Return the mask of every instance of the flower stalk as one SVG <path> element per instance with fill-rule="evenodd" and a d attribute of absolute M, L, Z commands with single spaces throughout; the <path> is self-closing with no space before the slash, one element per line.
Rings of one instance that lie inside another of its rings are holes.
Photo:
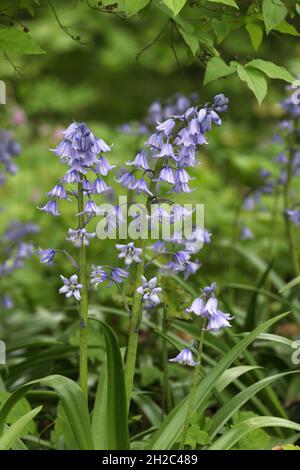
<path fill-rule="evenodd" d="M 87 401 L 88 398 L 88 327 L 87 323 L 88 313 L 88 303 L 87 280 L 86 248 L 86 247 L 83 243 L 79 250 L 79 274 L 80 284 L 82 285 L 80 307 L 80 333 L 79 340 L 80 344 L 79 349 L 79 382 L 83 393 Z M 84 199 L 82 183 L 78 183 L 78 216 L 79 228 L 84 228 L 85 221 L 83 212 L 84 208 Z"/>

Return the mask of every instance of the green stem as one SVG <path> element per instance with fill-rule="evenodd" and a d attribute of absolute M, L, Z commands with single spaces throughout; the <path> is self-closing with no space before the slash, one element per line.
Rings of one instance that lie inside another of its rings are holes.
<path fill-rule="evenodd" d="M 82 285 L 80 307 L 80 342 L 79 351 L 80 355 L 79 364 L 79 378 L 80 386 L 87 401 L 88 399 L 88 329 L 87 325 L 88 311 L 87 273 L 86 256 L 86 246 L 82 244 L 79 251 L 79 274 L 80 284 Z M 78 214 L 84 210 L 84 197 L 81 182 L 78 185 Z M 84 214 L 82 214 L 78 216 L 79 229 L 85 226 Z"/>
<path fill-rule="evenodd" d="M 204 321 L 202 321 L 201 326 L 201 331 L 199 339 L 199 343 L 198 347 L 197 358 L 198 365 L 195 367 L 193 381 L 190 395 L 189 399 L 187 412 L 182 433 L 180 443 L 179 449 L 184 450 L 186 440 L 191 419 L 193 412 L 196 394 L 197 387 L 200 379 L 201 363 L 203 347 L 204 333 Z"/>
<path fill-rule="evenodd" d="M 300 274 L 298 254 L 294 238 L 294 234 L 292 225 L 291 221 L 285 211 L 290 208 L 290 188 L 292 177 L 293 152 L 292 147 L 290 150 L 288 163 L 287 166 L 287 179 L 283 191 L 283 195 L 285 215 L 285 222 L 290 254 L 292 258 L 293 268 L 295 276 L 297 276 Z"/>
<path fill-rule="evenodd" d="M 141 295 L 137 293 L 137 289 L 141 284 L 141 278 L 144 273 L 145 264 L 144 261 L 144 256 L 145 240 L 140 238 L 140 247 L 143 251 L 142 253 L 143 261 L 137 265 L 136 273 L 136 277 L 134 285 L 132 311 L 130 317 L 130 321 L 128 343 L 126 354 L 125 367 L 125 382 L 127 402 L 128 410 L 129 410 L 134 379 L 138 343 L 139 327 L 141 321 L 142 309 L 142 304 Z M 154 194 L 157 183 L 154 181 L 158 176 L 163 164 L 164 159 L 160 158 L 157 162 L 156 166 L 149 189 L 152 194 Z M 148 213 L 150 213 L 152 197 L 148 195 L 146 205 Z"/>
<path fill-rule="evenodd" d="M 163 344 L 162 345 L 162 350 L 163 372 L 163 396 L 162 405 L 163 415 L 164 413 L 168 414 L 172 408 L 172 395 L 169 381 L 168 366 L 168 345 L 165 337 L 163 337 L 162 340 Z M 164 335 L 166 335 L 168 330 L 168 323 L 166 311 L 164 303 L 163 310 L 162 331 Z"/>

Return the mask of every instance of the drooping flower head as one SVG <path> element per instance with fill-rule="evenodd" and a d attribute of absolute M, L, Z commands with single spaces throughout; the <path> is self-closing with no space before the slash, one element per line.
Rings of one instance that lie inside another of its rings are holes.
<path fill-rule="evenodd" d="M 194 367 L 198 365 L 199 363 L 194 360 L 193 357 L 191 350 L 187 348 L 184 348 L 176 357 L 169 359 L 169 362 L 174 362 L 178 363 L 182 365 L 186 365 Z"/>

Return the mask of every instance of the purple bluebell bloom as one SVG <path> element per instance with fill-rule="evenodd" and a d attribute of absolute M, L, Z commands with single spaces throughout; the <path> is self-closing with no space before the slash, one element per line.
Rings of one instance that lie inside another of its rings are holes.
<path fill-rule="evenodd" d="M 240 239 L 243 240 L 251 240 L 255 238 L 253 233 L 250 228 L 244 225 L 241 230 L 240 235 Z"/>
<path fill-rule="evenodd" d="M 47 196 L 51 198 L 63 199 L 67 199 L 67 195 L 64 186 L 61 184 L 57 184 L 51 191 L 47 193 Z"/>
<path fill-rule="evenodd" d="M 51 249 L 39 249 L 37 252 L 40 258 L 40 262 L 44 264 L 51 265 L 54 258 L 56 254 L 56 250 L 49 248 Z"/>
<path fill-rule="evenodd" d="M 300 210 L 299 210 L 293 209 L 295 210 L 286 210 L 285 212 L 287 216 L 296 226 L 300 226 Z"/>
<path fill-rule="evenodd" d="M 129 165 L 133 165 L 137 168 L 141 168 L 145 170 L 147 170 L 150 168 L 148 162 L 147 158 L 144 151 L 138 153 L 133 161 L 127 161 L 126 164 Z"/>
<path fill-rule="evenodd" d="M 136 190 L 138 194 L 142 193 L 146 193 L 150 195 L 150 196 L 154 196 L 153 195 L 150 190 L 147 183 L 143 178 L 138 178 L 140 179 L 137 179 L 133 188 L 132 189 Z"/>
<path fill-rule="evenodd" d="M 90 239 L 94 238 L 96 234 L 93 232 L 89 232 L 84 228 L 74 230 L 70 228 L 68 232 L 69 236 L 65 239 L 72 242 L 75 247 L 79 248 L 83 245 L 88 246 L 90 242 Z"/>
<path fill-rule="evenodd" d="M 111 287 L 112 284 L 115 283 L 119 284 L 123 282 L 129 275 L 128 271 L 125 270 L 121 268 L 114 268 L 111 270 L 110 277 L 110 282 L 108 286 L 109 287 Z"/>
<path fill-rule="evenodd" d="M 1 300 L 2 307 L 7 310 L 12 309 L 14 305 L 12 300 L 10 296 L 6 295 L 4 295 Z"/>
<path fill-rule="evenodd" d="M 83 214 L 96 215 L 99 213 L 99 209 L 96 203 L 93 201 L 89 199 L 86 203 L 83 211 L 77 214 L 78 215 Z"/>
<path fill-rule="evenodd" d="M 61 294 L 65 294 L 67 298 L 69 298 L 73 296 L 78 301 L 82 300 L 81 299 L 81 294 L 80 292 L 82 288 L 82 286 L 78 281 L 78 276 L 75 274 L 68 279 L 62 275 L 60 276 L 62 280 L 64 285 L 59 289 L 59 293 Z"/>
<path fill-rule="evenodd" d="M 121 252 L 118 254 L 118 258 L 124 258 L 125 264 L 129 267 L 133 262 L 137 263 L 141 263 L 142 261 L 141 257 L 140 257 L 142 253 L 142 249 L 141 248 L 137 248 L 134 246 L 134 242 L 131 242 L 126 245 L 122 244 L 116 244 L 116 248 Z"/>
<path fill-rule="evenodd" d="M 100 178 L 96 178 L 92 185 L 92 193 L 95 194 L 101 194 L 110 190 L 111 190 L 111 187 L 107 185 L 105 181 Z"/>
<path fill-rule="evenodd" d="M 132 172 L 126 171 L 122 171 L 122 172 L 116 180 L 116 182 L 122 184 L 120 185 L 129 189 L 133 189 L 135 188 L 136 180 Z"/>
<path fill-rule="evenodd" d="M 159 304 L 160 300 L 157 294 L 161 292 L 163 290 L 159 287 L 155 287 L 157 286 L 157 278 L 155 277 L 151 279 L 148 281 L 143 275 L 141 278 L 142 282 L 142 286 L 138 287 L 136 292 L 142 295 L 142 300 L 148 305 L 152 305 L 154 306 Z"/>
<path fill-rule="evenodd" d="M 192 352 L 187 348 L 185 348 L 174 358 L 169 359 L 169 362 L 173 362 L 178 363 L 182 365 L 186 365 L 191 366 L 193 367 L 198 365 L 199 363 L 200 362 L 196 362 L 193 358 Z"/>
<path fill-rule="evenodd" d="M 102 283 L 108 279 L 108 275 L 107 273 L 102 266 L 97 266 L 93 265 L 90 277 L 91 281 L 91 285 L 96 289 L 100 283 Z"/>
<path fill-rule="evenodd" d="M 166 269 L 175 271 L 176 272 L 184 271 L 186 267 L 186 263 L 189 261 L 190 257 L 191 256 L 189 252 L 181 250 L 182 251 L 179 251 L 173 255 L 172 255 L 171 259 L 166 265 Z"/>
<path fill-rule="evenodd" d="M 157 240 L 156 242 L 148 247 L 150 249 L 154 252 L 157 253 L 163 253 L 165 250 L 165 245 L 163 241 L 161 240 Z"/>
<path fill-rule="evenodd" d="M 51 215 L 55 216 L 59 216 L 58 208 L 57 203 L 55 200 L 50 200 L 43 206 L 39 208 L 41 210 Z"/>
<path fill-rule="evenodd" d="M 175 120 L 173 119 L 167 119 L 167 120 L 159 124 L 156 128 L 158 131 L 162 131 L 167 137 L 171 134 L 176 124 Z"/>
<path fill-rule="evenodd" d="M 184 276 L 184 279 L 187 280 L 190 276 L 195 274 L 201 266 L 201 265 L 202 264 L 197 261 L 189 261 L 187 262 L 186 263 L 185 268 L 183 272 Z"/>

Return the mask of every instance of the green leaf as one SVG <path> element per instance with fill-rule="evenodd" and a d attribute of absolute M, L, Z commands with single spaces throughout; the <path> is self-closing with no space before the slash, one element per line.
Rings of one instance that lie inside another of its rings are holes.
<path fill-rule="evenodd" d="M 288 82 L 291 83 L 294 81 L 294 77 L 283 67 L 275 64 L 273 62 L 267 61 L 260 59 L 255 59 L 248 63 L 247 63 L 246 67 L 251 67 L 259 70 L 266 74 L 269 78 L 276 79 L 280 79 Z"/>
<path fill-rule="evenodd" d="M 246 25 L 246 29 L 248 33 L 252 44 L 255 50 L 258 50 L 261 44 L 263 37 L 263 32 L 262 28 L 258 25 L 254 23 L 250 23 Z"/>
<path fill-rule="evenodd" d="M 146 6 L 150 3 L 150 0 L 124 0 L 124 10 L 128 17 L 132 16 L 136 14 Z"/>
<path fill-rule="evenodd" d="M 262 7 L 263 16 L 266 28 L 267 34 L 276 26 L 284 20 L 288 12 L 287 8 L 281 0 L 264 0 Z"/>
<path fill-rule="evenodd" d="M 260 325 L 232 348 L 229 352 L 225 354 L 219 362 L 211 369 L 209 374 L 202 379 L 196 390 L 196 397 L 193 409 L 194 413 L 198 411 L 203 405 L 210 394 L 219 378 L 230 365 L 241 356 L 243 352 L 262 332 L 266 330 L 279 320 L 284 318 L 288 313 L 285 313 L 269 320 Z M 189 403 L 189 395 L 181 401 L 178 404 L 166 418 L 159 429 L 154 435 L 149 445 L 149 449 L 156 450 L 156 449 L 163 450 L 171 449 L 174 444 L 180 435 L 182 431 L 186 416 Z"/>
<path fill-rule="evenodd" d="M 261 72 L 253 68 L 247 67 L 246 69 L 243 65 L 238 65 L 237 70 L 238 75 L 241 80 L 246 82 L 249 88 L 254 94 L 257 100 L 260 104 L 265 97 L 267 92 L 267 84 L 266 80 Z"/>
<path fill-rule="evenodd" d="M 297 276 L 297 277 L 293 279 L 285 285 L 279 290 L 280 295 L 281 294 L 291 289 L 297 285 L 300 284 L 300 276 Z"/>
<path fill-rule="evenodd" d="M 245 436 L 250 432 L 256 429 L 267 427 L 281 427 L 290 429 L 300 431 L 300 424 L 294 422 L 286 419 L 270 416 L 264 416 L 262 417 L 257 417 L 251 418 L 241 422 L 233 427 L 233 428 L 226 432 L 209 447 L 209 450 L 227 450 L 233 447 L 239 440 Z"/>
<path fill-rule="evenodd" d="M 185 444 L 190 446 L 192 450 L 196 450 L 197 445 L 205 446 L 203 445 L 209 445 L 211 441 L 210 440 L 207 432 L 201 430 L 199 426 L 195 424 L 194 424 L 189 427 L 188 432 L 186 439 Z"/>
<path fill-rule="evenodd" d="M 0 47 L 5 53 L 10 54 L 42 54 L 46 52 L 38 46 L 28 33 L 18 30 L 13 27 L 6 27 L 4 28 L 0 28 Z"/>
<path fill-rule="evenodd" d="M 225 21 L 221 21 L 215 18 L 213 18 L 211 23 L 213 31 L 215 34 L 216 35 L 218 44 L 220 43 L 226 38 L 230 31 L 230 29 L 228 25 Z"/>
<path fill-rule="evenodd" d="M 272 28 L 274 30 L 284 34 L 289 34 L 295 36 L 300 36 L 300 34 L 294 26 L 289 23 L 285 20 L 276 26 Z"/>
<path fill-rule="evenodd" d="M 40 384 L 54 389 L 61 402 L 63 408 L 67 419 L 67 424 L 75 442 L 78 450 L 93 450 L 94 446 L 92 436 L 88 408 L 81 389 L 77 383 L 66 377 L 58 375 L 52 375 L 44 378 L 35 380 L 23 385 L 13 392 L 2 407 L 0 411 L 0 437 L 1 435 L 9 413 L 14 406 L 24 395 L 28 391 L 36 385 Z"/>
<path fill-rule="evenodd" d="M 31 407 L 29 403 L 26 399 L 27 398 L 22 398 L 14 407 L 8 415 L 6 423 L 10 425 L 15 423 L 18 419 L 30 411 L 31 411 Z M 0 391 L 0 409 L 3 404 L 4 404 L 11 394 L 7 392 Z M 30 422 L 26 428 L 24 430 L 24 435 L 30 433 L 34 433 L 36 429 L 34 423 Z"/>
<path fill-rule="evenodd" d="M 105 339 L 107 356 L 106 367 L 106 372 L 107 378 L 101 377 L 102 388 L 98 387 L 96 399 L 93 414 L 93 431 L 99 424 L 103 432 L 107 433 L 107 442 L 109 450 L 124 450 L 129 448 L 129 441 L 126 394 L 125 387 L 123 364 L 120 350 L 117 339 L 111 327 L 102 321 L 93 317 L 89 318 L 100 323 L 103 329 Z M 96 440 L 102 445 L 103 441 Z M 104 405 L 106 408 L 106 413 L 103 407 Z M 105 421 L 100 423 L 100 419 Z"/>
<path fill-rule="evenodd" d="M 23 431 L 27 427 L 30 422 L 41 410 L 43 406 L 38 406 L 40 407 L 35 408 L 20 418 L 12 425 L 9 428 L 0 438 L 0 450 L 9 450 L 12 446 L 14 442 Z"/>
<path fill-rule="evenodd" d="M 300 446 L 299 446 L 292 444 L 285 444 L 287 445 L 283 445 L 282 448 L 284 450 L 300 450 Z"/>
<path fill-rule="evenodd" d="M 236 2 L 234 1 L 236 0 L 207 0 L 207 1 L 215 3 L 219 3 L 229 6 L 239 9 L 239 8 Z"/>
<path fill-rule="evenodd" d="M 255 429 L 247 434 L 247 436 L 241 438 L 235 446 L 234 448 L 238 450 L 266 450 L 269 448 L 271 439 L 268 433 L 261 429 Z M 249 418 L 256 417 L 257 415 L 251 411 L 241 411 L 236 414 L 233 419 L 234 425 L 238 424 L 243 421 Z"/>
<path fill-rule="evenodd" d="M 177 16 L 184 6 L 186 4 L 187 0 L 162 0 L 164 4 L 168 6 L 171 10 L 173 12 L 174 16 Z"/>
<path fill-rule="evenodd" d="M 236 69 L 234 66 L 228 66 L 222 59 L 217 57 L 212 57 L 207 64 L 204 80 L 204 85 L 212 81 L 232 74 L 235 73 Z"/>
<path fill-rule="evenodd" d="M 189 32 L 186 32 L 183 28 L 179 28 L 179 31 L 183 38 L 185 42 L 189 47 L 190 48 L 193 55 L 195 56 L 199 49 L 199 42 L 197 37 L 193 34 Z"/>
<path fill-rule="evenodd" d="M 232 398 L 224 405 L 223 405 L 211 419 L 209 431 L 209 435 L 213 438 L 218 434 L 221 429 L 236 412 L 248 401 L 256 394 L 265 387 L 271 384 L 278 379 L 283 377 L 294 372 L 286 372 L 267 377 L 251 385 L 244 390 L 243 390 Z"/>

